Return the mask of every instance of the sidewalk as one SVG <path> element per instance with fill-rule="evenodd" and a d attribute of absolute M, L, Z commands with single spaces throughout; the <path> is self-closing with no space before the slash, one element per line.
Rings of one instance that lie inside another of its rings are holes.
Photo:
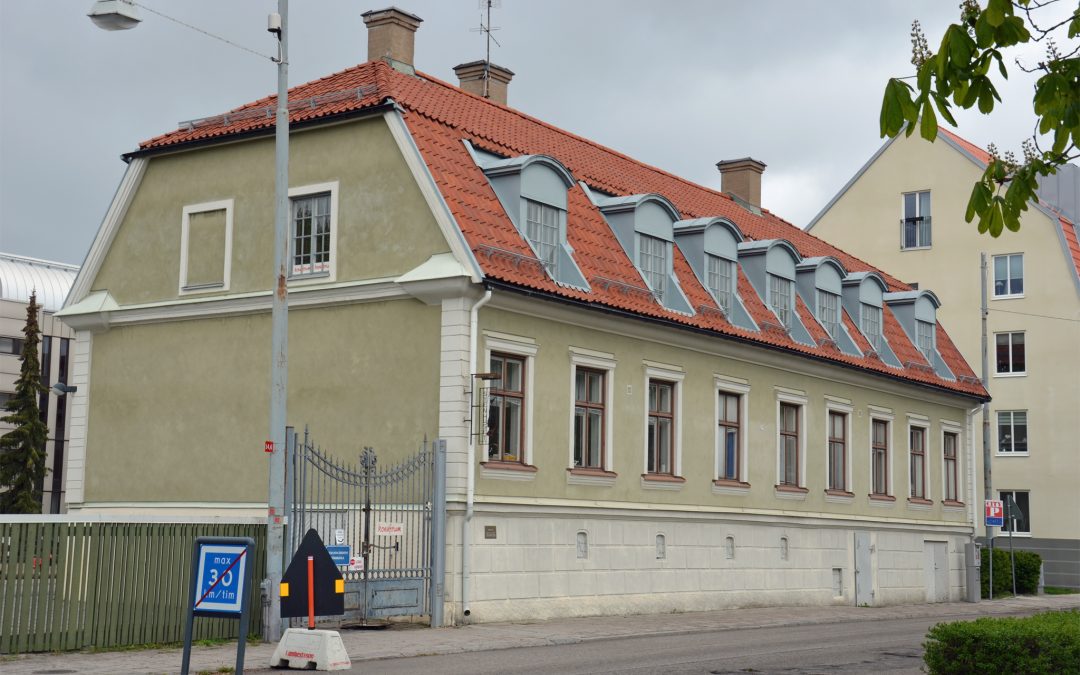
<path fill-rule="evenodd" d="M 942 616 L 948 619 L 1080 608 L 1080 594 L 1013 598 L 976 603 L 951 603 L 864 608 L 846 606 L 774 607 L 677 614 L 574 618 L 525 624 L 483 624 L 437 629 L 404 625 L 376 631 L 342 630 L 342 640 L 354 664 L 378 659 L 565 644 L 644 635 L 687 634 L 737 629 Z M 83 652 L 0 657 L 0 669 L 7 675 L 31 675 L 45 673 L 77 673 L 108 675 L 137 675 L 179 672 L 182 649 L 165 649 L 95 653 Z M 235 644 L 211 647 L 197 647 L 192 650 L 191 672 L 230 672 L 235 662 Z M 268 668 L 274 645 L 260 644 L 246 647 L 245 672 L 282 673 Z"/>

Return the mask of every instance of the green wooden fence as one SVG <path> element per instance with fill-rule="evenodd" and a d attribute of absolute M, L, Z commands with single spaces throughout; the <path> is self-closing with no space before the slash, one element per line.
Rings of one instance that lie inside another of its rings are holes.
<path fill-rule="evenodd" d="M 245 523 L 212 522 L 164 522 L 160 519 L 133 518 L 124 522 L 43 517 L 4 517 L 0 518 L 0 654 L 102 648 L 182 641 L 187 606 L 192 549 L 197 536 L 250 536 L 256 541 L 251 598 L 252 632 L 261 633 L 261 596 L 259 582 L 265 575 L 266 543 L 265 526 L 249 519 Z M 237 638 L 238 620 L 198 617 L 195 622 L 194 639 Z"/>

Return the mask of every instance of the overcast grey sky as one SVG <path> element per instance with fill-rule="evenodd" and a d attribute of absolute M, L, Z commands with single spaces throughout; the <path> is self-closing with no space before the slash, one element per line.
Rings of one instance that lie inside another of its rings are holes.
<path fill-rule="evenodd" d="M 492 19 L 501 47 L 493 47 L 493 61 L 517 73 L 509 88 L 510 104 L 524 112 L 701 184 L 719 188 L 716 161 L 750 155 L 768 164 L 763 180 L 763 205 L 803 227 L 880 145 L 877 115 L 886 78 L 911 73 L 909 23 L 919 17 L 935 47 L 947 22 L 956 20 L 958 0 L 788 1 L 502 0 Z M 109 33 L 96 28 L 85 16 L 93 0 L 0 0 L 0 251 L 81 264 L 124 171 L 120 154 L 136 148 L 139 141 L 176 128 L 178 121 L 217 114 L 275 91 L 274 65 L 143 10 L 143 23 L 134 30 Z M 453 83 L 453 65 L 483 57 L 478 0 L 293 0 L 290 9 L 290 84 L 299 84 L 359 63 L 366 59 L 366 36 L 360 13 L 394 4 L 425 19 L 416 37 L 416 67 Z M 265 23 L 277 0 L 138 0 L 141 4 L 268 54 L 275 48 Z M 991 142 L 1014 150 L 1033 127 L 1030 79 L 1015 76 L 1002 90 L 1007 105 L 990 119 L 971 112 L 959 116 L 961 134 L 981 146 Z"/>

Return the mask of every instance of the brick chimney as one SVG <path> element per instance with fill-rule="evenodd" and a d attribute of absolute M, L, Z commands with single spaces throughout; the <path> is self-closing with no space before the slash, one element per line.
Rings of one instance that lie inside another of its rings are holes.
<path fill-rule="evenodd" d="M 362 17 L 368 31 L 368 61 L 385 60 L 397 69 L 413 73 L 415 33 L 422 21 L 420 17 L 394 7 L 364 12 Z"/>
<path fill-rule="evenodd" d="M 507 93 L 508 85 L 514 74 L 511 70 L 495 64 L 481 60 L 462 64 L 454 67 L 454 71 L 458 78 L 460 88 L 476 95 L 484 97 L 501 104 L 507 105 Z M 487 90 L 485 93 L 485 69 L 487 76 Z"/>
<path fill-rule="evenodd" d="M 721 190 L 756 208 L 760 208 L 761 202 L 761 175 L 766 167 L 764 163 L 749 157 L 739 159 L 725 160 L 716 164 L 722 176 L 721 181 Z"/>

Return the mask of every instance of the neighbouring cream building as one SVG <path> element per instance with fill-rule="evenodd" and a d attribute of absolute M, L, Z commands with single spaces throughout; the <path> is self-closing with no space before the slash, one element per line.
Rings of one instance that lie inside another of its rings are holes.
<path fill-rule="evenodd" d="M 942 128 L 934 144 L 915 137 L 891 139 L 864 165 L 811 223 L 806 230 L 873 264 L 882 266 L 906 282 L 933 289 L 943 302 L 939 314 L 968 363 L 980 364 L 982 352 L 980 254 L 987 254 L 988 332 L 992 486 L 995 498 L 1013 498 L 1021 512 L 1014 529 L 1014 546 L 1038 552 L 1043 558 L 1046 584 L 1080 588 L 1080 347 L 1080 247 L 1076 222 L 1080 213 L 1080 167 L 1068 165 L 1040 185 L 1041 204 L 1030 204 L 1018 233 L 1005 231 L 997 238 L 978 234 L 976 224 L 964 222 L 968 196 L 991 157 L 983 150 Z M 976 418 L 979 501 L 983 500 L 981 414 Z M 1006 546 L 1005 530 L 998 531 L 997 546 Z"/>
<path fill-rule="evenodd" d="M 54 315 L 61 308 L 78 270 L 77 266 L 8 254 L 0 252 L 0 417 L 6 415 L 1 408 L 15 392 L 15 384 L 21 372 L 21 356 L 30 294 L 35 293 L 41 310 L 38 317 L 41 339 L 39 350 L 42 382 L 47 388 L 58 382 L 66 384 L 74 366 L 72 343 L 75 333 Z M 69 440 L 74 411 L 66 396 L 50 390 L 41 394 L 39 404 L 48 432 L 46 465 L 47 471 L 43 485 L 42 509 L 44 513 L 60 513 L 66 511 L 64 492 L 65 451 Z M 0 422 L 0 434 L 6 433 L 12 427 Z"/>
<path fill-rule="evenodd" d="M 484 68 L 463 63 L 457 87 L 414 70 L 412 45 L 419 18 L 393 8 L 367 14 L 370 61 L 291 90 L 289 423 L 310 426 L 323 446 L 352 456 L 363 446 L 412 448 L 425 433 L 448 441 L 448 538 L 445 592 L 448 621 L 480 621 L 783 604 L 877 604 L 957 600 L 964 594 L 963 549 L 975 536 L 971 414 L 987 394 L 936 318 L 940 301 L 792 226 L 760 206 L 761 163 L 749 158 L 720 162 L 725 192 L 707 189 L 552 126 L 505 105 L 511 71 L 490 64 L 489 100 L 480 96 Z M 76 329 L 76 404 L 89 407 L 85 425 L 73 429 L 67 488 L 72 510 L 101 513 L 265 514 L 273 212 L 273 98 L 147 140 L 127 156 L 128 169 L 62 314 Z M 484 438 L 470 433 L 471 392 L 478 373 L 493 373 Z"/>

